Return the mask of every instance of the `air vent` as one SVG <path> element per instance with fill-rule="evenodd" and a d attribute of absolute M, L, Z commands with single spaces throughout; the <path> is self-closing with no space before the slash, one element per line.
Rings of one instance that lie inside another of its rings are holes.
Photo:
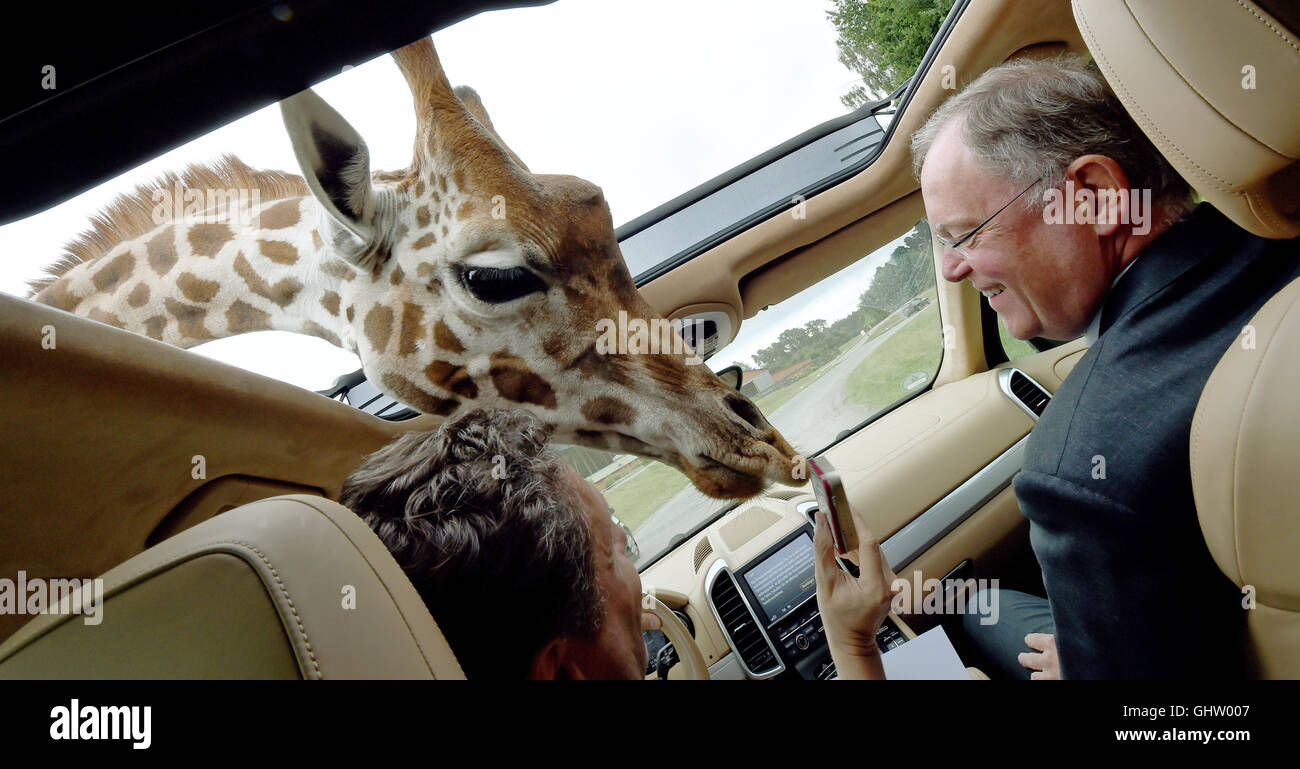
<path fill-rule="evenodd" d="M 717 574 L 710 587 L 710 599 L 715 613 L 727 636 L 733 649 L 739 656 L 743 665 L 752 677 L 763 676 L 776 672 L 780 666 L 756 620 L 744 600 L 729 571 L 724 570 Z"/>
<path fill-rule="evenodd" d="M 1012 368 L 1000 370 L 998 374 L 999 383 L 1003 392 L 1036 420 L 1042 415 L 1052 396 L 1039 384 L 1019 370 Z"/>
<path fill-rule="evenodd" d="M 1037 415 L 1041 416 L 1051 396 L 1021 372 L 1017 371 L 1012 373 L 1010 381 L 1010 387 L 1013 394 L 1032 411 Z"/>
<path fill-rule="evenodd" d="M 709 556 L 714 552 L 710 541 L 707 535 L 700 539 L 695 548 L 694 555 L 694 570 L 697 574 L 702 565 Z"/>

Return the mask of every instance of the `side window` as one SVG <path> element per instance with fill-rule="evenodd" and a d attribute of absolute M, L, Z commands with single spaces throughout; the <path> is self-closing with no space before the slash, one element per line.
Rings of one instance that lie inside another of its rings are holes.
<path fill-rule="evenodd" d="M 1012 361 L 1025 356 L 1037 353 L 1039 350 L 1027 340 L 1020 340 L 1010 335 L 1001 316 L 999 314 L 998 321 L 999 338 L 1008 361 Z"/>
<path fill-rule="evenodd" d="M 879 263 L 859 301 L 860 338 L 852 348 L 861 359 L 846 378 L 846 394 L 851 402 L 864 405 L 874 413 L 927 386 L 937 372 L 942 359 L 943 339 L 937 301 L 937 289 L 928 223 L 923 220 L 905 236 L 868 256 L 866 261 Z"/>
<path fill-rule="evenodd" d="M 328 390 L 339 376 L 361 369 L 360 360 L 356 354 L 341 349 L 322 339 L 283 331 L 260 331 L 203 343 L 190 350 L 195 353 L 314 391 Z"/>
<path fill-rule="evenodd" d="M 743 369 L 741 389 L 784 436 L 808 455 L 818 453 L 839 438 L 902 399 L 922 391 L 932 382 L 942 360 L 943 344 L 929 226 L 922 220 L 910 231 L 831 276 L 744 321 L 737 337 L 707 361 L 714 371 L 735 364 Z M 641 552 L 637 565 L 641 567 L 709 521 L 730 503 L 704 497 L 676 470 L 653 460 L 568 447 L 563 456 L 603 493 L 619 519 L 631 527 Z"/>

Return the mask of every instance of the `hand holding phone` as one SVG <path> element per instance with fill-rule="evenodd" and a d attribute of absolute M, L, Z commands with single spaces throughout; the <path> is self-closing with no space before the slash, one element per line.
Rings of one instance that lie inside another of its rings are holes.
<path fill-rule="evenodd" d="M 827 515 L 836 552 L 841 555 L 857 550 L 859 541 L 850 511 L 847 496 L 839 474 L 827 458 L 808 459 L 808 464 L 812 471 L 812 485 L 819 509 Z"/>

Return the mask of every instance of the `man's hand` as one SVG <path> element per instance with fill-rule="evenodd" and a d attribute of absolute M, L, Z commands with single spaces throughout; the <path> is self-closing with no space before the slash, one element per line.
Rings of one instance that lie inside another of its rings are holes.
<path fill-rule="evenodd" d="M 1025 643 L 1031 648 L 1037 650 L 1037 653 L 1023 652 L 1018 655 L 1018 660 L 1021 665 L 1036 672 L 1031 674 L 1031 680 L 1060 680 L 1060 672 L 1054 634 L 1032 633 L 1025 636 Z"/>
<path fill-rule="evenodd" d="M 860 576 L 856 579 L 841 569 L 835 560 L 834 544 L 826 515 L 820 511 L 816 514 L 814 544 L 817 599 L 829 646 L 839 677 L 843 679 L 884 679 L 884 673 L 875 634 L 890 611 L 895 576 L 885 560 L 878 543 L 856 511 L 850 509 L 858 535 L 859 547 L 855 553 L 848 554 L 859 566 Z"/>

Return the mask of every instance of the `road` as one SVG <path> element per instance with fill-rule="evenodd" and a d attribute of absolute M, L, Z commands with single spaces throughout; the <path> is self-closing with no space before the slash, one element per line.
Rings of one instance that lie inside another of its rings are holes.
<path fill-rule="evenodd" d="M 854 427 L 869 417 L 876 409 L 850 400 L 847 391 L 848 379 L 857 366 L 878 346 L 905 326 L 904 321 L 879 337 L 850 348 L 817 379 L 766 417 L 798 451 L 814 454 L 833 442 L 839 432 Z M 636 530 L 635 535 L 644 562 L 669 546 L 673 537 L 688 532 L 704 519 L 731 502 L 705 497 L 692 486 L 688 486 L 665 503 Z"/>

